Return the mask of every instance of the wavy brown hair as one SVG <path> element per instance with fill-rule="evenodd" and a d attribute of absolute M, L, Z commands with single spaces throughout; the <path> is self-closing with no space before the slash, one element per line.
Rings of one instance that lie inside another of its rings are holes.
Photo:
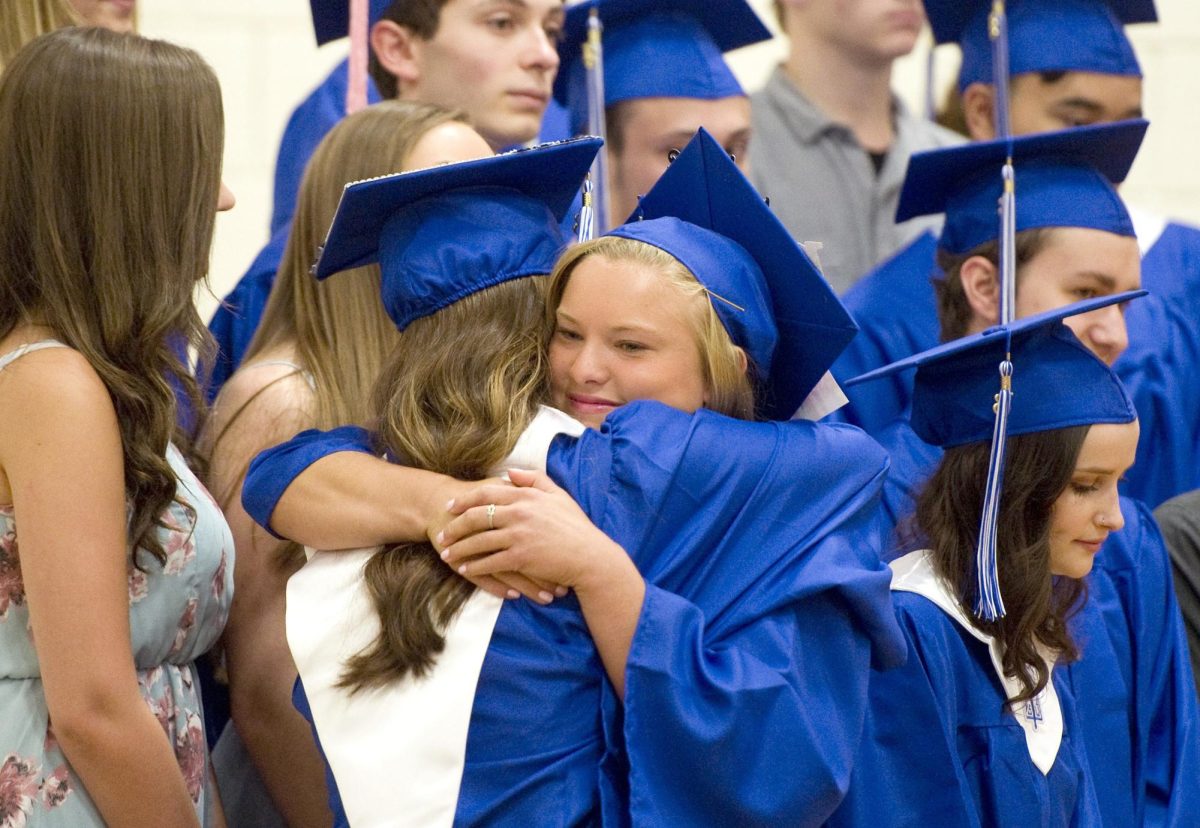
<path fill-rule="evenodd" d="M 468 296 L 427 317 L 415 320 L 404 330 L 376 386 L 377 448 L 399 463 L 468 480 L 486 478 L 511 451 L 547 395 L 541 332 L 544 316 L 543 278 L 525 277 L 506 281 Z M 382 627 L 379 637 L 367 649 L 349 659 L 339 685 L 354 690 L 386 684 L 410 674 L 425 676 L 444 647 L 444 630 L 476 588 L 447 567 L 430 543 L 401 543 L 375 554 L 365 567 L 364 578 Z"/>
<path fill-rule="evenodd" d="M 370 417 L 372 389 L 399 335 L 380 301 L 380 270 L 377 263 L 347 271 L 320 282 L 309 273 L 347 183 L 403 171 L 415 146 L 429 130 L 452 121 L 465 123 L 465 115 L 426 104 L 386 100 L 341 120 L 320 143 L 306 167 L 298 195 L 292 227 L 265 310 L 242 363 L 248 365 L 265 352 L 286 346 L 294 348 L 296 363 L 311 379 L 312 403 L 305 407 L 306 427 L 328 429 L 347 424 L 366 424 Z M 210 455 L 222 450 L 222 440 L 272 383 L 262 388 L 229 417 L 211 442 Z M 289 542 L 281 549 L 278 564 L 293 570 L 304 561 L 300 545 Z M 216 493 L 222 505 L 237 497 L 246 469 L 242 469 L 229 490 Z M 274 382 L 289 380 L 294 374 L 287 374 Z"/>
<path fill-rule="evenodd" d="M 153 534 L 163 511 L 176 497 L 177 480 L 164 455 L 173 436 L 186 451 L 189 441 L 177 426 L 174 381 L 201 411 L 196 384 L 171 343 L 205 350 L 209 340 L 194 307 L 193 290 L 206 275 L 218 198 L 223 141 L 222 100 L 216 76 L 196 52 L 168 43 L 100 29 L 64 28 L 27 44 L 0 76 L 0 337 L 30 320 L 50 327 L 59 339 L 85 356 L 113 398 L 122 441 L 131 544 L 166 559 Z"/>
<path fill-rule="evenodd" d="M 1010 703 L 1031 701 L 1046 685 L 1051 676 L 1038 652 L 1038 642 L 1054 651 L 1061 662 L 1074 661 L 1079 654 L 1068 629 L 1068 617 L 1081 606 L 1087 592 L 1083 581 L 1050 574 L 1049 534 L 1054 504 L 1070 483 L 1089 426 L 1081 426 L 1015 436 L 1008 439 L 998 521 L 997 548 L 999 583 L 1007 615 L 993 623 L 975 619 L 976 626 L 1002 643 L 1004 672 L 1020 681 L 1023 690 Z M 990 454 L 989 440 L 947 449 L 941 462 L 919 496 L 912 525 L 928 543 L 936 572 L 947 583 L 968 615 L 977 600 L 975 555 Z"/>

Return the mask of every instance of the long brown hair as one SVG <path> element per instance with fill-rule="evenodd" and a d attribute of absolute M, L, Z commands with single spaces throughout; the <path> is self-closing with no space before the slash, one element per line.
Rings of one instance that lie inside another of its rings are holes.
<path fill-rule="evenodd" d="M 506 281 L 470 295 L 436 313 L 413 322 L 404 330 L 375 390 L 378 447 L 398 463 L 470 480 L 486 477 L 508 455 L 546 397 L 545 366 L 541 337 L 544 315 L 543 278 L 527 277 Z M 349 659 L 339 685 L 354 690 L 381 685 L 407 675 L 424 676 L 444 647 L 444 631 L 475 588 L 445 565 L 429 543 L 397 544 L 373 556 L 364 569 L 364 578 L 383 630 L 370 647 Z"/>
<path fill-rule="evenodd" d="M 1009 702 L 1020 703 L 1033 699 L 1048 683 L 1050 674 L 1036 647 L 1039 641 L 1065 662 L 1079 657 L 1068 628 L 1068 618 L 1081 604 L 1086 592 L 1083 580 L 1051 576 L 1049 538 L 1054 502 L 1069 485 L 1089 426 L 1081 426 L 1015 436 L 1008 439 L 1000 505 L 997 542 L 999 583 L 1007 615 L 995 622 L 974 621 L 978 627 L 1002 643 L 1004 671 L 1021 682 L 1023 690 Z M 914 524 L 929 545 L 935 570 L 948 583 L 968 615 L 976 600 L 974 559 L 990 454 L 989 441 L 949 448 L 917 500 Z"/>
<path fill-rule="evenodd" d="M 79 16 L 67 0 L 8 0 L 0 5 L 0 72 L 24 45 L 39 36 L 64 27 L 75 25 L 81 22 Z"/>
<path fill-rule="evenodd" d="M 64 28 L 27 44 L 0 76 L 0 337 L 29 320 L 49 326 L 64 343 L 82 353 L 107 387 L 116 411 L 123 445 L 126 493 L 131 505 L 130 542 L 165 559 L 152 531 L 175 496 L 177 480 L 164 455 L 173 436 L 186 449 L 187 440 L 177 427 L 173 381 L 183 388 L 199 411 L 202 405 L 193 380 L 171 343 L 203 349 L 209 340 L 194 307 L 193 289 L 206 274 L 218 198 L 223 141 L 222 101 L 216 75 L 197 53 L 168 43 L 99 29 Z"/>
<path fill-rule="evenodd" d="M 402 171 L 415 146 L 428 131 L 447 122 L 466 122 L 463 114 L 420 103 L 387 101 L 350 115 L 332 128 L 309 160 L 301 184 L 291 231 L 262 317 L 242 362 L 248 365 L 262 354 L 283 347 L 293 347 L 296 365 L 311 381 L 312 395 L 303 405 L 303 428 L 328 429 L 347 424 L 366 424 L 370 414 L 370 396 L 376 380 L 399 335 L 380 301 L 380 266 L 366 265 L 319 282 L 309 272 L 335 212 L 346 183 Z M 227 418 L 208 444 L 209 457 L 221 450 L 222 443 L 262 394 L 295 374 L 287 374 L 258 390 Z M 296 569 L 303 560 L 300 545 L 288 542 L 280 549 L 277 562 L 286 569 Z M 247 469 L 243 467 L 216 496 L 223 507 L 237 497 Z"/>

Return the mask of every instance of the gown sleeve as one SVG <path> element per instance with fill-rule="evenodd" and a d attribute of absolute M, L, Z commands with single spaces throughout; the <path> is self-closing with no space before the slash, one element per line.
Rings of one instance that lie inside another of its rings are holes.
<path fill-rule="evenodd" d="M 610 736 L 620 740 L 627 763 L 629 815 L 633 824 L 819 825 L 829 816 L 845 791 L 863 719 L 870 665 L 891 666 L 903 658 L 903 644 L 890 604 L 889 574 L 879 561 L 878 490 L 887 462 L 882 450 L 856 428 L 808 423 L 741 423 L 704 411 L 692 417 L 652 403 L 636 403 L 611 416 L 601 432 L 588 431 L 575 442 L 559 437 L 547 467 L 600 527 L 628 551 L 648 583 L 627 666 L 624 708 L 606 706 Z"/>
<path fill-rule="evenodd" d="M 344 426 L 328 431 L 312 429 L 301 432 L 286 442 L 261 452 L 250 463 L 243 486 L 242 495 L 243 507 L 253 520 L 274 536 L 279 537 L 270 527 L 270 518 L 280 498 L 295 478 L 316 461 L 330 454 L 346 451 L 373 454 L 370 433 L 365 429 L 355 426 Z"/>

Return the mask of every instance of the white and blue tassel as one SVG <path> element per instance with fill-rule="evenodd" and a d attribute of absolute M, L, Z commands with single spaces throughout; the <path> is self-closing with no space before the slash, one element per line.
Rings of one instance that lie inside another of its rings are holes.
<path fill-rule="evenodd" d="M 1012 395 L 1011 381 L 1013 368 L 1010 358 L 1006 358 L 999 366 L 1001 385 L 994 407 L 995 417 L 992 442 L 976 556 L 976 575 L 977 597 L 975 616 L 991 623 L 1005 616 L 1005 611 L 999 585 L 997 547 L 997 534 L 1001 492 L 1003 484 L 1008 417 L 1011 409 Z"/>

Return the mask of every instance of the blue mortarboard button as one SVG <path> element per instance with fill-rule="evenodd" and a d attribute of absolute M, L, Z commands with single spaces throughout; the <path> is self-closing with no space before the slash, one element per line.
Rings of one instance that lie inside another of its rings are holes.
<path fill-rule="evenodd" d="M 998 384 L 997 367 L 1011 352 L 1013 402 L 1008 418 L 1008 436 L 1089 424 L 1131 422 L 1137 415 L 1129 396 L 1111 369 L 1086 348 L 1061 321 L 1066 318 L 1143 296 L 1147 291 L 1139 290 L 1075 303 L 949 342 L 845 382 L 852 385 L 916 368 L 911 419 L 914 430 L 927 443 L 947 447 L 991 440 L 995 421 L 993 406 Z"/>
<path fill-rule="evenodd" d="M 945 213 L 946 220 L 938 247 L 955 254 L 965 253 L 999 236 L 997 205 L 1003 189 L 1001 168 L 1011 150 L 1015 168 L 1017 232 L 1040 227 L 1079 227 L 1097 229 L 1125 236 L 1134 236 L 1132 222 L 1113 185 L 1126 179 L 1149 123 L 1143 120 L 1132 120 L 1018 137 L 1011 141 L 999 140 L 972 143 L 914 154 L 910 159 L 895 218 L 900 222 L 916 216 Z"/>
<path fill-rule="evenodd" d="M 492 157 L 386 176 L 346 185 L 317 266 L 316 277 L 323 279 L 339 271 L 377 262 L 381 265 L 383 304 L 399 329 L 482 288 L 522 276 L 548 274 L 566 242 L 560 226 L 600 146 L 600 139 L 588 137 L 509 152 Z"/>
<path fill-rule="evenodd" d="M 1126 76 L 1141 76 L 1141 70 L 1123 27 L 1127 24 L 1157 21 L 1153 0 L 1011 0 L 1006 4 L 1010 74 L 1014 76 L 1031 72 L 1060 71 L 1083 71 Z M 925 0 L 926 11 L 937 43 L 956 42 L 962 47 L 963 58 L 959 76 L 960 90 L 975 82 L 992 83 L 992 64 L 988 19 L 993 3 L 989 0 Z"/>
<path fill-rule="evenodd" d="M 349 0 L 309 0 L 316 39 L 319 46 L 331 41 L 348 36 L 349 28 Z M 370 0 L 369 19 L 372 25 L 377 22 L 391 3 L 391 0 Z"/>
<path fill-rule="evenodd" d="M 684 263 L 713 297 L 713 307 L 736 344 L 744 348 L 759 370 L 765 386 L 764 413 L 772 419 L 789 419 L 856 333 L 857 327 L 821 274 L 719 144 L 702 128 L 645 196 L 629 222 L 610 234 L 641 240 L 667 251 Z"/>

